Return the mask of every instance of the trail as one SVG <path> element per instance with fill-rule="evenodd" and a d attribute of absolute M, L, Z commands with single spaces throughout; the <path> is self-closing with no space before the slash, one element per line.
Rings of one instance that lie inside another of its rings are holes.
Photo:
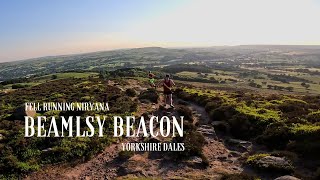
<path fill-rule="evenodd" d="M 70 166 L 70 164 L 61 164 L 44 167 L 39 171 L 31 174 L 24 179 L 111 179 L 115 179 L 120 176 L 129 178 L 136 177 L 160 177 L 163 179 L 171 179 L 175 177 L 183 177 L 189 179 L 218 179 L 223 173 L 239 173 L 244 171 L 241 161 L 242 152 L 235 149 L 231 150 L 224 143 L 226 137 L 218 137 L 212 125 L 209 124 L 209 117 L 204 108 L 192 103 L 188 102 L 189 106 L 193 112 L 194 121 L 200 123 L 196 130 L 203 134 L 207 142 L 203 149 L 203 152 L 210 163 L 209 167 L 203 168 L 200 164 L 201 159 L 198 157 L 191 157 L 187 160 L 182 162 L 175 162 L 167 158 L 166 152 L 138 152 L 132 157 L 126 161 L 120 160 L 117 158 L 120 151 L 122 150 L 121 143 L 130 142 L 142 142 L 144 139 L 136 138 L 126 138 L 123 142 L 119 142 L 106 147 L 103 152 L 86 162 L 80 162 L 74 166 Z M 146 112 L 152 115 L 177 115 L 177 111 L 168 109 L 164 111 L 159 108 L 163 102 L 162 95 L 158 103 L 143 103 L 139 104 L 138 111 L 136 116 L 140 116 Z M 122 86 L 123 90 L 129 88 L 133 88 L 139 93 L 147 88 L 141 82 L 132 79 L 128 80 L 130 85 Z M 175 97 L 174 102 L 180 100 Z"/>

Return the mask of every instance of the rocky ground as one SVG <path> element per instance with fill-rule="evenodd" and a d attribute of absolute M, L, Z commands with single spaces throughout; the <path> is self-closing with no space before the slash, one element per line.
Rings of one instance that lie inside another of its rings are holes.
<path fill-rule="evenodd" d="M 244 164 L 249 154 L 259 151 L 264 151 L 264 148 L 256 145 L 250 142 L 234 139 L 228 136 L 228 127 L 222 122 L 209 123 L 209 118 L 204 108 L 192 103 L 183 101 L 175 98 L 175 105 L 184 104 L 191 110 L 192 114 L 193 122 L 197 127 L 196 131 L 200 132 L 205 138 L 206 143 L 202 151 L 209 163 L 207 167 L 203 166 L 203 158 L 196 156 L 192 156 L 182 161 L 174 161 L 167 156 L 166 152 L 136 152 L 127 159 L 120 158 L 119 154 L 122 150 L 121 143 L 128 142 L 141 142 L 145 140 L 141 138 L 128 138 L 121 142 L 119 142 L 108 147 L 100 154 L 88 161 L 80 161 L 72 164 L 68 163 L 54 165 L 45 167 L 39 171 L 29 175 L 24 179 L 121 179 L 145 178 L 156 179 L 220 179 L 227 174 L 251 173 L 257 175 L 263 179 L 274 179 L 279 175 L 275 174 L 257 173 L 250 167 Z M 139 104 L 139 111 L 135 116 L 148 115 L 177 115 L 177 108 L 173 109 L 166 108 L 161 105 L 163 99 L 160 95 L 160 99 L 157 103 L 147 102 L 143 102 Z M 283 168 L 290 168 L 290 163 L 284 158 L 266 155 L 266 156 L 259 158 L 253 160 L 256 165 L 263 167 L 283 166 Z M 121 86 L 124 91 L 129 88 L 133 88 L 138 94 L 147 89 L 145 85 L 135 80 L 129 80 L 129 85 Z M 281 179 L 295 179 L 290 176 L 285 177 L 281 177 Z M 161 138 L 154 141 L 166 141 Z M 109 83 L 115 86 L 120 86 L 112 82 Z M 216 132 L 215 128 L 224 130 Z"/>

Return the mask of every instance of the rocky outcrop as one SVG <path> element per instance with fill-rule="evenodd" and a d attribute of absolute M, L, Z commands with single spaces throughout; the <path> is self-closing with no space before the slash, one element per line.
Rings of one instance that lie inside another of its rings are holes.
<path fill-rule="evenodd" d="M 208 125 L 201 125 L 198 129 L 197 127 L 197 131 L 204 135 L 205 136 L 213 136 L 216 140 L 217 138 L 217 136 L 213 127 Z"/>
<path fill-rule="evenodd" d="M 230 139 L 227 139 L 225 140 L 226 144 L 227 144 L 233 148 L 231 149 L 242 151 L 250 151 L 252 147 L 252 142 L 248 141 L 247 141 L 236 139 L 228 138 Z"/>
<path fill-rule="evenodd" d="M 265 154 L 257 154 L 259 155 L 254 155 L 249 157 L 247 161 L 247 163 L 257 169 L 262 170 L 267 170 L 279 172 L 284 172 L 288 173 L 293 171 L 294 169 L 292 162 L 284 157 L 278 157 Z"/>

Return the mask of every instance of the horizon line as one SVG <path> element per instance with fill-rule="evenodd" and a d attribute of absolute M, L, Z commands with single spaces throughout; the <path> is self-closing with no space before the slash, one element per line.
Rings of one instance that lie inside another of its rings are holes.
<path fill-rule="evenodd" d="M 173 49 L 181 49 L 200 48 L 205 48 L 224 47 L 228 47 L 247 46 L 320 46 L 320 44 L 240 44 L 236 45 L 222 45 L 202 46 L 174 46 L 170 47 L 152 46 L 133 47 L 125 48 L 118 48 L 102 50 L 92 51 L 75 53 L 50 55 L 42 56 L 38 56 L 24 59 L 20 59 L 7 61 L 1 61 L 0 59 L 0 64 L 7 63 L 11 63 L 24 61 L 35 60 L 43 58 L 70 56 L 82 55 L 94 53 L 105 52 L 115 51 L 124 50 L 140 49 L 147 48 L 154 48 Z"/>

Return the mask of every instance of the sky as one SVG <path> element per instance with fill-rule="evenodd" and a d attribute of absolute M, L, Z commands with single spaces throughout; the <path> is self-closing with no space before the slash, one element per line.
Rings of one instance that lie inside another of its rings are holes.
<path fill-rule="evenodd" d="M 115 49 L 153 46 L 170 47 L 185 47 L 254 44 L 281 44 L 320 45 L 320 0 L 89 0 L 9 0 L 0 2 L 0 62 L 4 62 L 44 56 L 81 53 Z"/>

